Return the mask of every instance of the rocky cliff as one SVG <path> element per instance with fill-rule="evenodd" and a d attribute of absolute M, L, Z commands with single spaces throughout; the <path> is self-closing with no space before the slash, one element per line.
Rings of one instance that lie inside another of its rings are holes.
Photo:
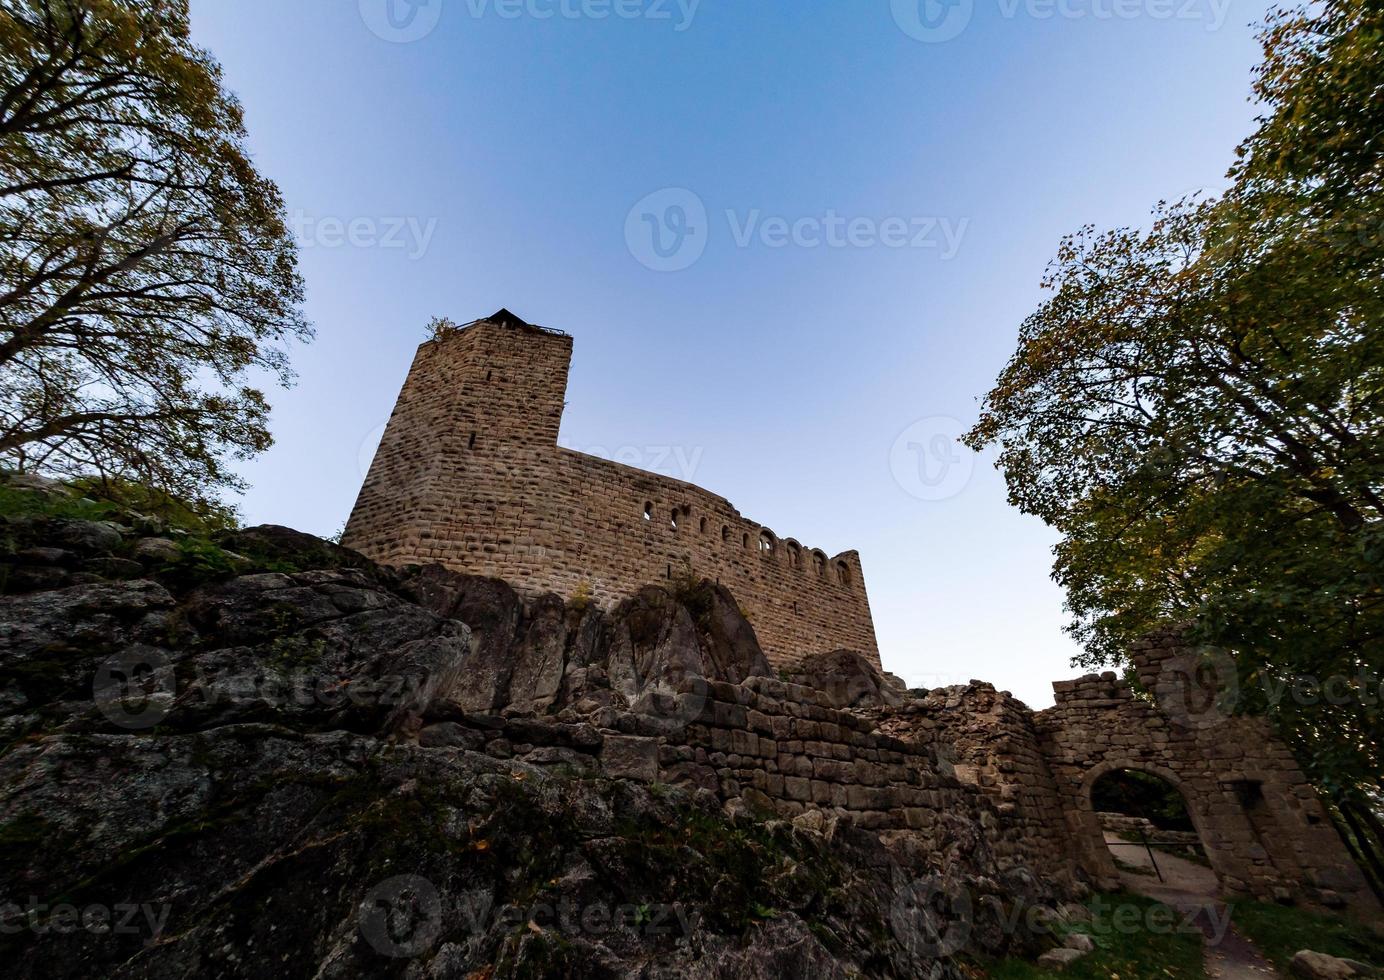
<path fill-rule="evenodd" d="M 956 779 L 938 745 L 885 736 L 852 707 L 884 708 L 902 694 L 869 666 L 829 659 L 823 676 L 774 677 L 731 594 L 707 582 L 644 590 L 609 612 L 554 596 L 524 604 L 505 583 L 426 568 L 390 570 L 317 539 L 274 527 L 210 535 L 169 528 L 154 518 L 43 498 L 16 508 L 0 526 L 0 954 L 18 977 L 959 976 L 958 957 L 1041 949 L 1041 938 L 1005 925 L 1015 904 L 1051 908 L 1070 895 L 1052 875 L 1035 873 L 1006 842 L 1002 815 L 988 795 Z"/>

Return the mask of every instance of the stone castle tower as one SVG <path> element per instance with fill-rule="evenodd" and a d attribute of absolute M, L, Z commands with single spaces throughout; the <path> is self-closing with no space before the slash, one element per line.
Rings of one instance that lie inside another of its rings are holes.
<path fill-rule="evenodd" d="M 458 571 L 502 578 L 528 597 L 553 592 L 565 598 L 586 590 L 597 603 L 611 605 L 646 585 L 691 572 L 729 586 L 748 615 L 772 664 L 782 667 L 810 654 L 850 648 L 879 664 L 879 654 L 859 556 L 851 550 L 831 558 L 742 517 L 727 500 L 688 483 L 558 447 L 573 340 L 567 334 L 531 325 L 504 310 L 420 346 L 344 533 L 343 544 L 389 565 L 438 563 Z"/>

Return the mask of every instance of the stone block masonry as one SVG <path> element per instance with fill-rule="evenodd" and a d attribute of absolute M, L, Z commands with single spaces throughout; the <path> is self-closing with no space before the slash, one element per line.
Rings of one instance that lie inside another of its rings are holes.
<path fill-rule="evenodd" d="M 1118 872 L 1103 840 L 1101 818 L 1091 802 L 1095 782 L 1110 772 L 1132 770 L 1157 776 L 1180 792 L 1210 863 L 1225 891 L 1271 900 L 1299 898 L 1330 907 L 1346 905 L 1377 915 L 1379 910 L 1360 871 L 1351 860 L 1315 793 L 1289 751 L 1264 718 L 1232 714 L 1206 685 L 1201 651 L 1185 646 L 1176 630 L 1150 636 L 1130 651 L 1142 692 L 1136 692 L 1127 679 L 1110 672 L 1054 684 L 1056 705 L 1034 715 L 1034 724 L 1062 801 L 1080 867 L 1094 880 L 1114 884 Z"/>
<path fill-rule="evenodd" d="M 420 346 L 343 536 L 344 544 L 380 562 L 397 565 L 437 563 L 454 570 L 505 579 L 530 599 L 549 592 L 567 598 L 583 593 L 606 608 L 650 583 L 691 575 L 721 582 L 735 593 L 773 666 L 787 666 L 810 654 L 849 648 L 879 666 L 879 653 L 859 555 L 850 551 L 831 557 L 743 517 L 727 500 L 691 484 L 558 447 L 573 342 L 570 336 L 528 324 L 505 310 Z"/>

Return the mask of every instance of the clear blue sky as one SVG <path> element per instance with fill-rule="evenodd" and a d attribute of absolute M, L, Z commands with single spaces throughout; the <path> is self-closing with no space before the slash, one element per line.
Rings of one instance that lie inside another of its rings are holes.
<path fill-rule="evenodd" d="M 464 322 L 502 307 L 577 338 L 563 443 L 685 478 L 726 496 L 747 516 L 814 548 L 861 551 L 886 667 L 925 687 L 983 677 L 1039 706 L 1051 703 L 1050 680 L 1073 675 L 1060 591 L 1049 579 L 1053 534 L 1009 507 L 993 465 L 951 444 L 1013 349 L 1018 325 L 1040 300 L 1039 279 L 1061 236 L 1083 224 L 1142 224 L 1156 199 L 1218 186 L 1253 118 L 1250 89 L 1261 0 L 925 0 L 481 0 L 194 0 L 194 36 L 218 57 L 246 108 L 255 160 L 282 188 L 300 236 L 316 343 L 295 352 L 299 386 L 273 395 L 276 447 L 243 469 L 253 488 L 240 502 L 245 517 L 330 535 L 343 524 L 427 320 L 438 313 Z"/>

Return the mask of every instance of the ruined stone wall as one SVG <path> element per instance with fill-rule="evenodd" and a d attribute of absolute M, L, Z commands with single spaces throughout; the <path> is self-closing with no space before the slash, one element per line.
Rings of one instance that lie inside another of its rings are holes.
<path fill-rule="evenodd" d="M 594 712 L 580 721 L 571 711 L 548 717 L 435 716 L 419 735 L 422 745 L 467 747 L 536 764 L 565 766 L 602 775 L 710 791 L 723 801 L 768 816 L 816 819 L 815 828 L 837 819 L 913 849 L 941 866 L 969 866 L 1041 877 L 1048 886 L 1065 895 L 1072 884 L 1065 847 L 1040 847 L 1023 821 L 1002 815 L 995 795 L 957 776 L 932 745 L 898 739 L 876 730 L 874 719 L 831 707 L 828 695 L 769 677 L 751 677 L 742 684 L 709 681 L 690 686 L 685 693 L 645 700 L 637 711 L 612 708 Z"/>
<path fill-rule="evenodd" d="M 931 829 L 952 790 L 927 754 L 875 731 L 868 720 L 834 709 L 820 693 L 772 678 L 752 677 L 740 686 L 714 681 L 707 686 L 705 707 L 687 727 L 666 734 L 660 759 L 666 781 L 707 785 L 730 799 L 752 788 L 770 799 L 784 815 L 795 816 L 810 807 L 838 810 L 866 829 Z"/>
<path fill-rule="evenodd" d="M 1199 835 L 1194 832 L 1172 831 L 1161 829 L 1147 818 L 1112 812 L 1097 812 L 1096 816 L 1103 830 L 1109 833 L 1114 833 L 1132 841 L 1143 839 L 1161 844 L 1186 845 L 1200 845 Z"/>
<path fill-rule="evenodd" d="M 1076 866 L 1064 815 L 1062 799 L 1045 758 L 1030 709 L 1007 692 L 997 691 L 992 685 L 974 680 L 970 685 L 937 689 L 923 697 L 909 696 L 898 704 L 873 713 L 880 730 L 911 742 L 935 746 L 940 757 L 951 762 L 958 780 L 975 786 L 994 803 L 1001 833 L 1013 844 L 1007 859 L 1018 865 L 1071 878 Z"/>
<path fill-rule="evenodd" d="M 805 655 L 844 648 L 859 651 L 878 665 L 879 655 L 859 555 L 852 551 L 830 558 L 742 517 L 725 499 L 687 483 L 557 447 L 572 346 L 571 337 L 523 325 L 482 321 L 419 349 L 343 537 L 343 544 L 390 565 L 439 563 L 451 569 L 505 579 L 529 597 L 551 592 L 567 598 L 584 591 L 607 607 L 649 583 L 693 573 L 731 587 L 752 622 L 772 663 L 783 666 Z"/>
<path fill-rule="evenodd" d="M 1083 869 L 1100 883 L 1113 886 L 1118 878 L 1090 798 L 1093 785 L 1104 775 L 1124 768 L 1161 776 L 1181 792 L 1210 862 L 1225 889 L 1267 899 L 1300 898 L 1330 906 L 1376 907 L 1370 892 L 1289 750 L 1262 718 L 1235 716 L 1208 686 L 1205 665 L 1198 669 L 1198 653 L 1182 648 L 1176 634 L 1165 634 L 1139 645 L 1132 651 L 1144 696 L 1112 672 L 1054 684 L 1057 705 L 1035 716 L 1044 751 L 1062 797 L 1070 834 Z"/>

